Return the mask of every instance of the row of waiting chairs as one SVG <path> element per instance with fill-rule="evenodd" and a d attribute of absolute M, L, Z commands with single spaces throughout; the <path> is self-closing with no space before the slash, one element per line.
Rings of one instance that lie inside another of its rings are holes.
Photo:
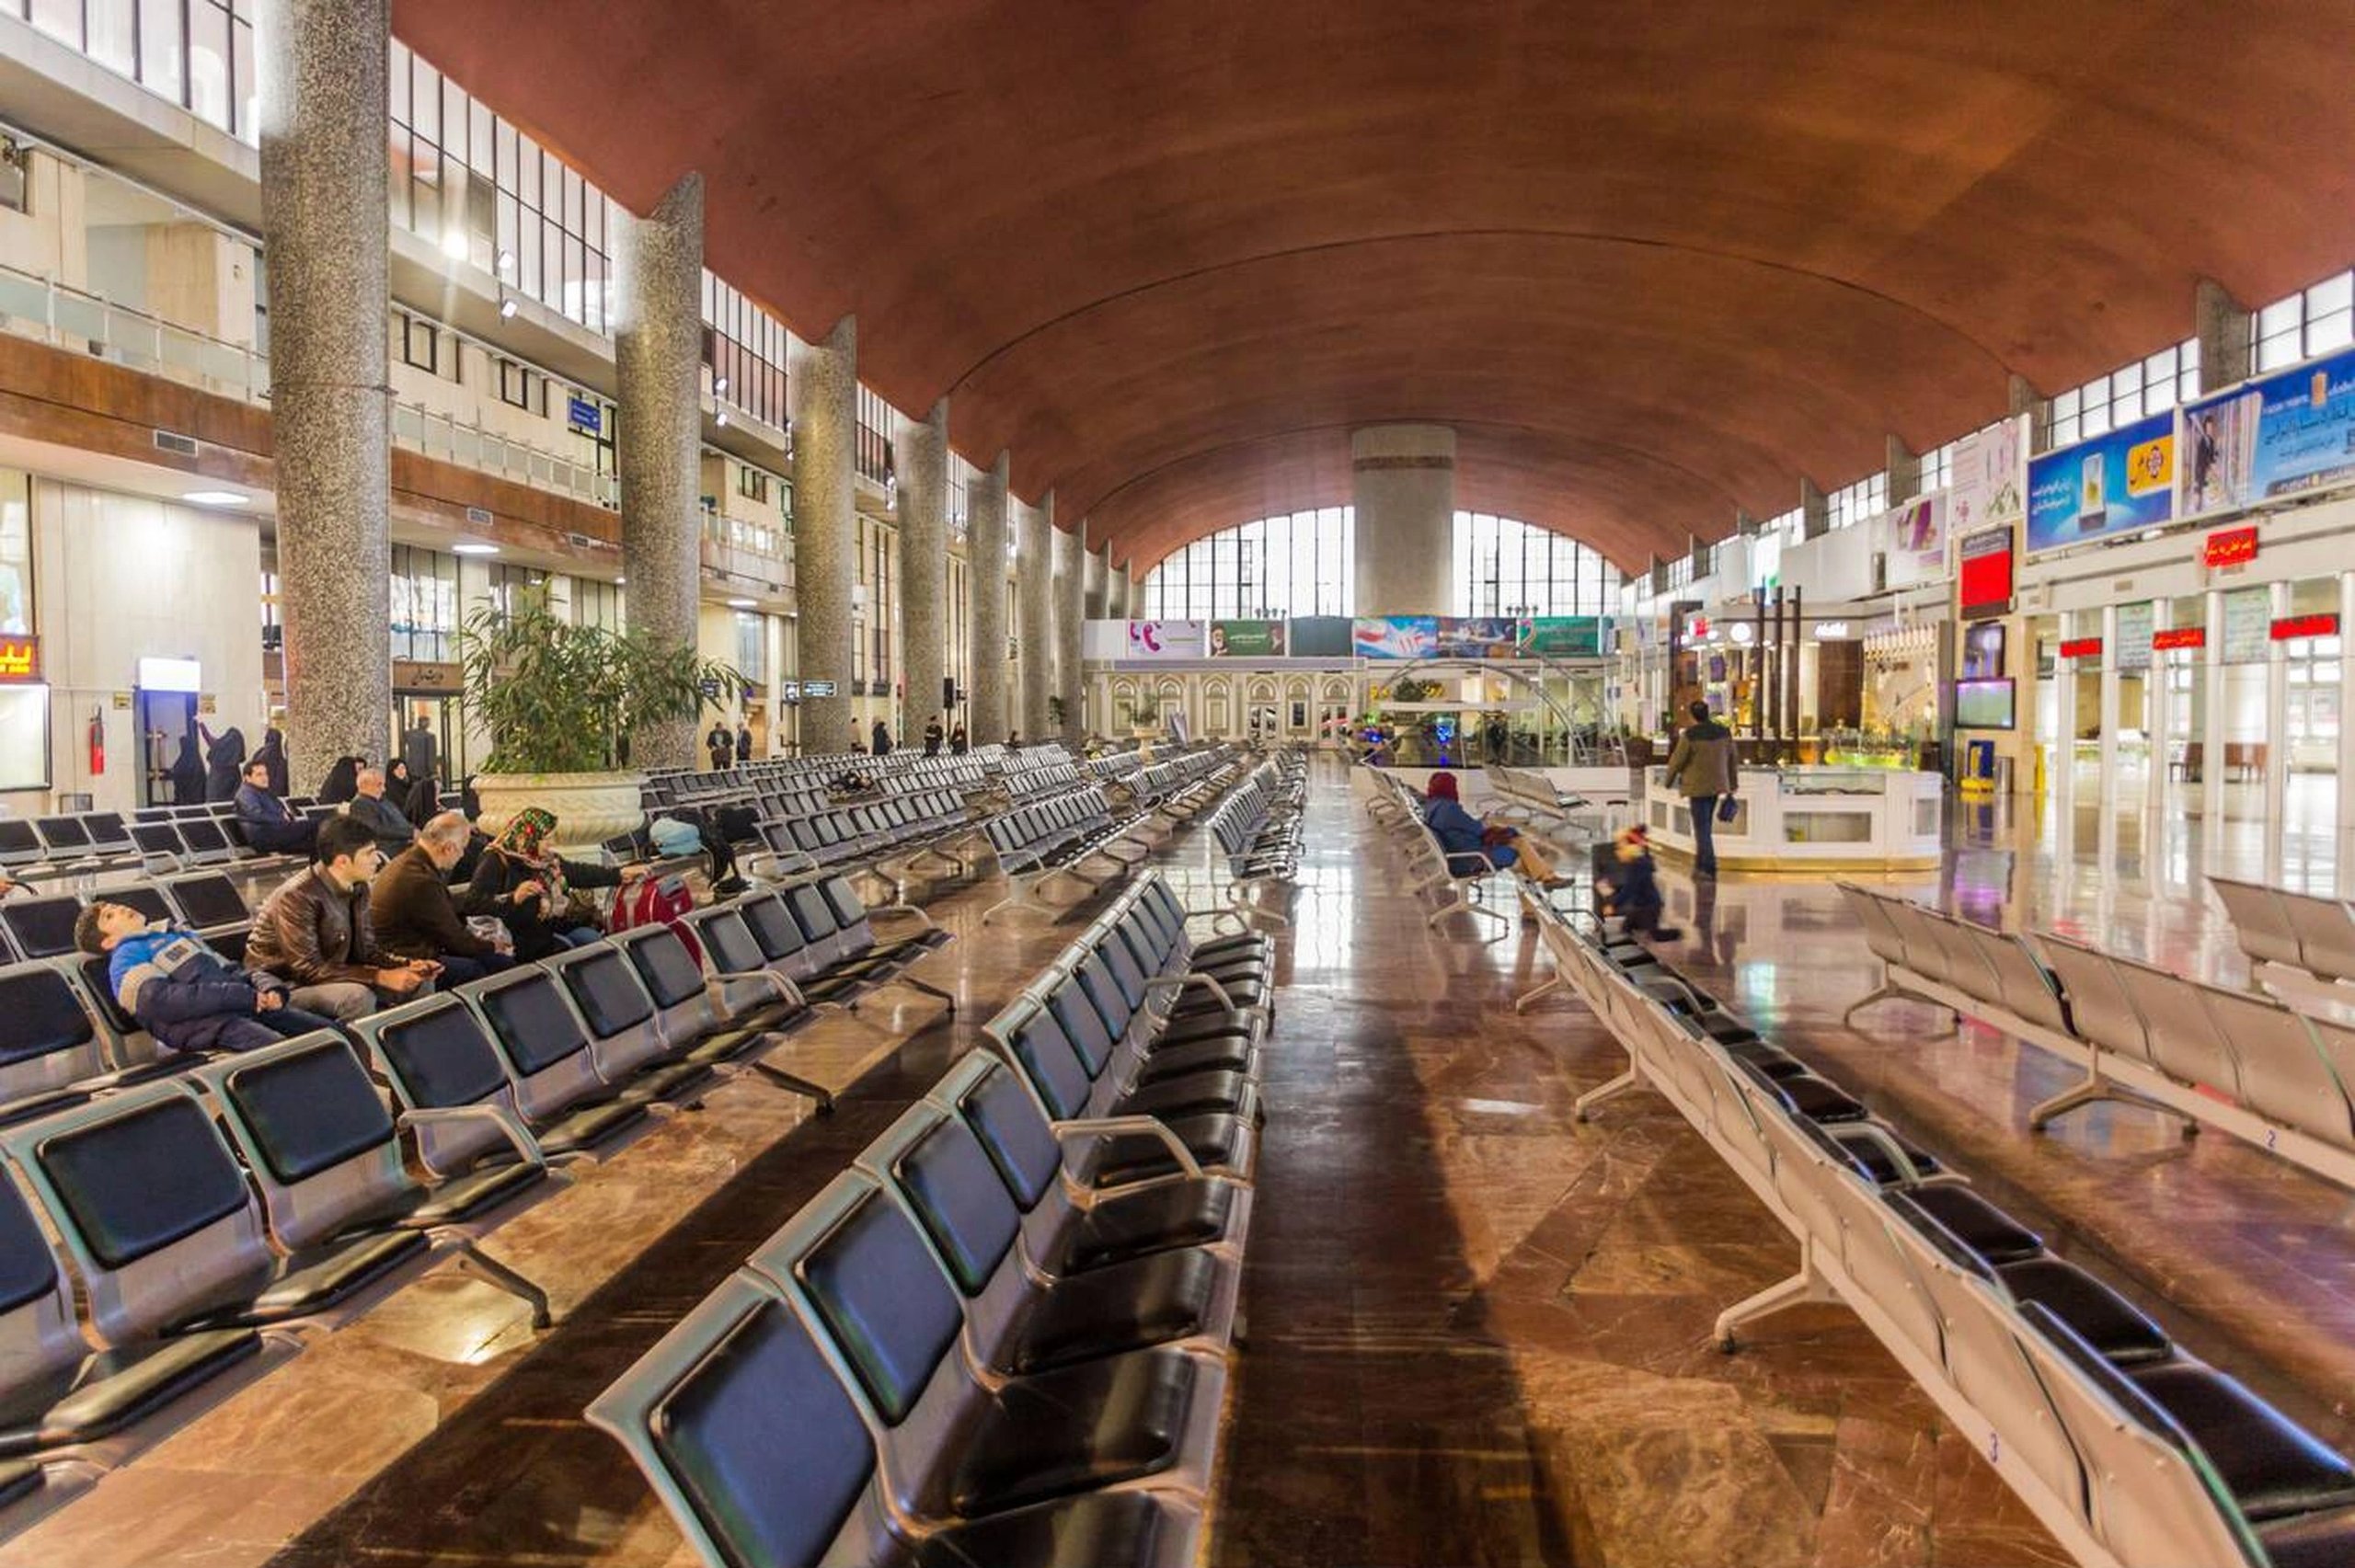
<path fill-rule="evenodd" d="M 1147 765 L 1132 754 L 1126 754 L 1134 766 L 1109 780 L 1124 792 L 1132 804 L 1151 807 L 1176 821 L 1189 819 L 1218 795 L 1234 755 L 1230 748 L 1220 746 L 1186 753 Z"/>
<path fill-rule="evenodd" d="M 1717 1334 L 1729 1351 L 1740 1325 L 1802 1301 L 1839 1300 L 1850 1306 L 2078 1562 L 2127 1568 L 2321 1568 L 2355 1555 L 2355 1468 L 2227 1375 L 2189 1354 L 2125 1297 L 2047 1249 L 2039 1236 L 1974 1191 L 1961 1176 L 1871 1116 L 1860 1103 L 1743 1024 L 1639 944 L 1603 933 L 1585 940 L 1558 910 L 1527 897 L 1562 986 L 1576 992 L 1629 1051 L 1629 1070 L 1577 1103 L 1581 1118 L 1625 1087 L 1658 1088 L 1801 1242 L 1799 1271 L 1719 1315 Z"/>
<path fill-rule="evenodd" d="M 1094 1119 L 1064 1114 L 1040 1093 L 1015 1041 L 1046 996 L 1088 1010 L 1088 1031 L 1150 1062 L 1187 1047 L 1166 1041 L 1198 978 L 1263 976 L 1267 951 L 1256 935 L 1196 947 L 1165 885 L 1150 876 L 1131 888 L 990 1031 L 994 1047 L 960 1062 L 588 1409 L 588 1418 L 623 1443 L 704 1563 L 779 1567 L 915 1563 L 998 1568 L 1176 1568 L 1197 1561 L 1215 1465 L 1251 1210 L 1247 1173 L 1196 1161 L 1187 1120 L 1125 1108 Z M 1263 1013 L 1233 1024 L 1231 1060 L 1257 1056 Z M 1100 990 L 1081 990 L 1093 965 L 1108 971 Z"/>
<path fill-rule="evenodd" d="M 764 1059 L 823 1010 L 845 1010 L 887 984 L 925 986 L 906 970 L 948 939 L 926 921 L 910 935 L 880 938 L 845 880 L 695 911 L 695 945 L 671 926 L 646 927 L 360 1020 L 247 1054 L 157 1063 L 173 1076 L 117 1084 L 0 1134 L 0 1151 L 40 1210 L 38 1222 L 15 1186 L 0 1179 L 0 1501 L 64 1494 L 121 1458 L 123 1435 L 236 1365 L 273 1363 L 295 1345 L 284 1331 L 331 1325 L 447 1254 L 526 1301 L 538 1327 L 548 1322 L 545 1293 L 474 1245 L 566 1160 L 615 1148 L 662 1104 L 692 1104 L 721 1078 L 752 1072 L 829 1107 L 826 1092 Z M 403 1154 L 404 1134 L 427 1176 L 412 1176 Z"/>
<path fill-rule="evenodd" d="M 1884 972 L 1881 987 L 1849 1008 L 1849 1014 L 1890 997 L 1913 996 L 1982 1021 L 2083 1065 L 2083 1082 L 2030 1110 L 2030 1126 L 2040 1128 L 2060 1115 L 2105 1099 L 2143 1104 L 2223 1131 L 2349 1187 L 2355 1179 L 2355 1026 L 2302 1013 L 2260 993 L 2216 987 L 2051 933 L 2006 934 L 1851 884 L 1842 889 Z"/>
<path fill-rule="evenodd" d="M 2355 904 L 2345 898 L 2299 893 L 2257 884 L 2211 876 L 2208 879 L 2233 921 L 2239 944 L 2258 980 L 2277 982 L 2276 989 L 2321 991 L 2329 996 L 2341 983 L 2355 982 Z M 2350 992 L 2339 991 L 2336 1000 L 2349 1000 Z"/>
<path fill-rule="evenodd" d="M 953 790 L 942 790 L 890 797 L 872 804 L 837 807 L 758 824 L 773 875 L 787 876 L 850 867 L 871 869 L 902 891 L 908 869 L 927 857 L 950 874 L 962 874 L 965 863 L 948 852 L 974 831 L 964 799 Z"/>
<path fill-rule="evenodd" d="M 1448 853 L 1426 823 L 1422 798 L 1403 777 L 1387 769 L 1365 768 L 1359 774 L 1371 782 L 1366 802 L 1369 814 L 1384 830 L 1400 855 L 1405 886 L 1414 898 L 1430 900 L 1426 927 L 1435 929 L 1451 916 L 1460 913 L 1499 921 L 1499 938 L 1512 918 L 1481 900 L 1499 869 L 1488 850 Z"/>
<path fill-rule="evenodd" d="M 993 781 L 1010 802 L 1018 803 L 1071 789 L 1087 782 L 1089 775 L 1076 763 L 1063 756 L 1054 761 L 997 773 Z"/>
<path fill-rule="evenodd" d="M 1284 760 L 1271 759 L 1255 767 L 1244 784 L 1223 799 L 1211 817 L 1211 828 L 1228 864 L 1230 897 L 1238 908 L 1248 908 L 1262 918 L 1284 924 L 1287 918 L 1252 902 L 1265 889 L 1288 887 L 1297 876 L 1304 803 L 1304 766 L 1295 755 Z"/>
<path fill-rule="evenodd" d="M 1091 784 L 1017 805 L 991 818 L 982 826 L 982 837 L 1009 888 L 1007 896 L 982 912 L 984 925 L 1004 910 L 1026 907 L 1053 915 L 1059 910 L 1040 897 L 1046 887 L 1058 882 L 1076 884 L 1085 893 L 1128 876 L 1151 853 L 1147 841 L 1154 825 L 1154 813 L 1133 810 L 1115 813 L 1102 786 Z"/>

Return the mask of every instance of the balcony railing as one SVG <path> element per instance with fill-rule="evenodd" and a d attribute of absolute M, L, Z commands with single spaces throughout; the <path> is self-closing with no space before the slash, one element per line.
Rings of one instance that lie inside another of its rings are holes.
<path fill-rule="evenodd" d="M 270 398 L 268 358 L 251 347 L 219 339 L 39 275 L 0 266 L 0 330 L 247 403 L 266 407 Z M 392 417 L 394 444 L 465 467 L 610 509 L 619 506 L 619 478 L 573 459 L 417 404 L 395 403 Z"/>

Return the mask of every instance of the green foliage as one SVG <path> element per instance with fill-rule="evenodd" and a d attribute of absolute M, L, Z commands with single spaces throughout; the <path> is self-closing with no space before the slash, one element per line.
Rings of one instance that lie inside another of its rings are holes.
<path fill-rule="evenodd" d="M 510 614 L 488 604 L 467 615 L 458 638 L 466 704 L 490 735 L 492 750 L 483 771 L 497 774 L 603 772 L 624 766 L 626 737 L 637 729 L 669 722 L 696 722 L 710 692 L 723 698 L 741 692 L 747 682 L 731 665 L 699 658 L 692 646 L 660 646 L 647 636 L 564 622 L 541 606 L 528 605 Z"/>

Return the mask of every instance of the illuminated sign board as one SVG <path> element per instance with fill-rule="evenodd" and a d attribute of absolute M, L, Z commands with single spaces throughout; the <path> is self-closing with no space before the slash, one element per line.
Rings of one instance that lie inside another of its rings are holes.
<path fill-rule="evenodd" d="M 27 683 L 38 681 L 40 678 L 38 636 L 9 635 L 0 636 L 0 683 Z"/>
<path fill-rule="evenodd" d="M 803 698 L 829 698 L 837 694 L 837 682 L 831 681 L 806 681 L 801 683 L 800 693 Z"/>
<path fill-rule="evenodd" d="M 2098 658 L 2102 651 L 2103 642 L 2100 636 L 2065 640 L 2059 645 L 2059 657 L 2065 658 Z"/>
<path fill-rule="evenodd" d="M 201 690 L 200 661 L 193 659 L 161 658 L 140 658 L 136 667 L 136 684 L 142 691 L 194 693 Z"/>
<path fill-rule="evenodd" d="M 2336 636 L 2339 630 L 2339 617 L 2334 613 L 2321 613 L 2277 619 L 2271 622 L 2269 631 L 2270 640 L 2278 642 L 2315 637 Z"/>
<path fill-rule="evenodd" d="M 2206 535 L 2203 547 L 2203 566 L 2211 569 L 2240 566 L 2255 560 L 2258 551 L 2257 528 L 2252 525 L 2218 531 Z"/>
<path fill-rule="evenodd" d="M 1982 530 L 1959 541 L 1959 605 L 1965 617 L 2001 613 L 2011 609 L 2014 594 L 2013 529 L 2005 526 Z"/>
<path fill-rule="evenodd" d="M 2151 647 L 2156 651 L 2205 648 L 2206 643 L 2206 632 L 2204 627 L 2184 627 L 2154 632 Z"/>

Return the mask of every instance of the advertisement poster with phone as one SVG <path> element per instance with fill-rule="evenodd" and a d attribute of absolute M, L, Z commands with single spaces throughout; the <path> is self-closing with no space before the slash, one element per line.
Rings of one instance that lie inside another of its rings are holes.
<path fill-rule="evenodd" d="M 2033 459 L 2029 465 L 2027 550 L 2031 555 L 2134 532 L 2170 521 L 2175 512 L 2175 414 L 2171 411 L 2123 426 L 2098 438 Z"/>
<path fill-rule="evenodd" d="M 2178 516 L 2186 518 L 2245 509 L 2276 498 L 2355 483 L 2355 353 L 2350 351 L 2259 380 L 2185 408 L 2178 473 Z"/>
<path fill-rule="evenodd" d="M 1200 621 L 1132 621 L 1128 623 L 1128 658 L 1134 659 L 1168 658 L 1200 659 L 1207 657 L 1205 625 Z"/>

